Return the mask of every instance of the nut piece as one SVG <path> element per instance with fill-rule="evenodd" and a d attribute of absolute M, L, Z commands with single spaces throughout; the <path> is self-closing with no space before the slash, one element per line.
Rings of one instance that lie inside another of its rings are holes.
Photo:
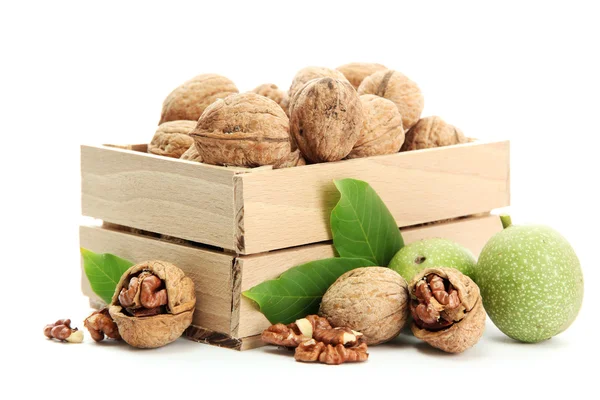
<path fill-rule="evenodd" d="M 104 340 L 105 336 L 117 340 L 121 339 L 117 326 L 110 316 L 108 308 L 101 309 L 103 310 L 93 312 L 90 316 L 85 319 L 84 324 L 85 328 L 87 328 L 94 341 L 99 342 Z"/>
<path fill-rule="evenodd" d="M 170 93 L 164 101 L 159 125 L 164 122 L 178 120 L 186 120 L 197 121 L 207 107 L 219 98 L 224 98 L 231 94 L 238 93 L 239 91 L 233 82 L 225 77 L 215 74 L 203 74 L 195 77 L 178 87 Z"/>
<path fill-rule="evenodd" d="M 304 68 L 297 72 L 288 91 L 290 106 L 295 100 L 294 98 L 303 86 L 312 80 L 327 77 L 342 81 L 347 81 L 347 80 L 343 73 L 337 70 L 324 67 L 309 66 L 309 67 Z"/>
<path fill-rule="evenodd" d="M 289 98 L 287 93 L 279 89 L 277 85 L 268 83 L 260 85 L 251 91 L 252 92 L 268 98 L 276 102 L 283 109 L 286 114 L 288 114 Z"/>
<path fill-rule="evenodd" d="M 280 323 L 275 324 L 263 331 L 261 337 L 264 342 L 278 346 L 291 347 L 296 347 L 302 342 L 312 338 L 315 332 L 331 330 L 332 328 L 328 321 L 324 318 L 314 315 L 311 315 L 287 325 Z"/>
<path fill-rule="evenodd" d="M 290 130 L 298 147 L 307 160 L 314 162 L 324 162 L 341 160 L 349 154 L 360 136 L 363 120 L 363 111 L 361 102 L 356 92 L 348 82 L 330 78 L 321 78 L 310 82 L 299 91 L 290 109 Z"/>
<path fill-rule="evenodd" d="M 327 291 L 322 299 L 319 314 L 324 317 L 334 326 L 346 327 L 363 333 L 367 344 L 374 345 L 389 341 L 397 336 L 407 321 L 408 315 L 408 302 L 409 298 L 406 281 L 401 276 L 391 269 L 380 267 L 365 267 L 352 270 L 339 277 Z"/>
<path fill-rule="evenodd" d="M 164 122 L 158 127 L 152 140 L 148 147 L 148 152 L 154 154 L 176 158 L 180 158 L 185 151 L 189 149 L 194 142 L 193 138 L 188 134 L 194 129 L 196 125 L 195 121 L 181 120 Z"/>
<path fill-rule="evenodd" d="M 180 159 L 185 160 L 198 162 L 202 163 L 202 159 L 198 153 L 198 152 L 194 142 L 192 144 L 185 153 L 184 152 L 180 158 Z"/>
<path fill-rule="evenodd" d="M 486 316 L 478 286 L 471 279 L 454 268 L 439 267 L 441 268 L 429 268 L 416 275 L 410 283 L 411 311 L 413 318 L 413 323 L 411 327 L 414 336 L 441 350 L 451 353 L 460 353 L 476 344 L 482 335 L 485 327 L 485 320 Z"/>
<path fill-rule="evenodd" d="M 397 153 L 400 149 L 404 141 L 404 132 L 401 115 L 396 106 L 393 102 L 384 98 L 373 95 L 361 95 L 360 99 L 363 106 L 364 114 L 364 122 L 360 137 L 353 149 L 347 158 L 356 158 Z"/>
<path fill-rule="evenodd" d="M 344 75 L 353 86 L 357 89 L 365 78 L 379 71 L 386 70 L 388 69 L 384 66 L 376 63 L 367 63 L 353 62 L 337 67 L 336 69 L 344 74 Z"/>
<path fill-rule="evenodd" d="M 405 141 L 400 151 L 406 151 L 445 146 L 469 142 L 461 131 L 452 125 L 447 124 L 442 118 L 435 116 L 420 119 L 406 134 Z"/>
<path fill-rule="evenodd" d="M 109 310 L 110 315 L 118 326 L 120 336 L 130 345 L 141 348 L 153 348 L 165 345 L 177 339 L 191 323 L 196 301 L 193 281 L 184 274 L 182 270 L 171 264 L 163 261 L 148 261 L 133 266 L 124 273 L 117 286 Z"/>
<path fill-rule="evenodd" d="M 223 100 L 218 100 L 206 109 L 191 135 L 195 139 L 197 151 L 204 163 L 219 165 L 228 165 L 246 167 L 254 167 L 273 164 L 291 153 L 291 142 L 289 132 L 289 120 L 285 113 L 274 101 L 254 93 L 244 93 L 230 96 Z"/>
<path fill-rule="evenodd" d="M 71 328 L 71 319 L 60 319 L 53 324 L 49 324 L 45 326 L 44 330 L 44 334 L 47 338 L 51 339 L 53 338 L 71 343 L 81 343 L 83 340 L 83 332 L 78 330 L 77 328 Z"/>
<path fill-rule="evenodd" d="M 341 344 L 335 345 L 327 344 L 311 339 L 300 344 L 295 351 L 295 360 L 305 362 L 314 362 L 318 361 L 329 365 L 338 365 L 347 362 L 360 362 L 368 360 L 367 343 L 362 343 L 357 346 L 348 348 Z"/>
<path fill-rule="evenodd" d="M 410 129 L 419 119 L 424 107 L 424 98 L 417 84 L 401 73 L 393 70 L 378 71 L 364 79 L 358 89 L 359 95 L 368 94 L 373 94 L 390 100 L 395 103 L 399 110 L 402 117 L 403 126 L 405 130 Z"/>

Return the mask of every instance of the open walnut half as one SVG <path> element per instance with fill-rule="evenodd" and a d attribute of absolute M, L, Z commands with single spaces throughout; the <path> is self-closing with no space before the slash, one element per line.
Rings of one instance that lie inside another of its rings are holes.
<path fill-rule="evenodd" d="M 413 317 L 412 331 L 416 337 L 425 341 L 431 345 L 444 351 L 454 353 L 459 353 L 473 346 L 482 335 L 485 325 L 485 314 L 478 286 L 470 279 L 455 268 L 429 268 L 414 277 L 409 287 L 411 298 L 411 313 Z"/>

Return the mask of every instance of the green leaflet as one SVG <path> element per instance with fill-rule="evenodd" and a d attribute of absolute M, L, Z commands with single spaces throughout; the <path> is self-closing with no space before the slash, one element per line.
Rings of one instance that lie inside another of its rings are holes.
<path fill-rule="evenodd" d="M 98 254 L 86 249 L 82 248 L 80 249 L 84 263 L 84 270 L 91 286 L 92 290 L 108 304 L 110 304 L 117 285 L 124 272 L 131 267 L 134 263 L 120 258 L 112 254 L 106 253 L 102 254 Z"/>
<path fill-rule="evenodd" d="M 375 264 L 368 260 L 353 258 L 330 258 L 306 263 L 290 269 L 282 274 L 278 279 L 266 281 L 244 292 L 244 296 L 256 302 L 259 306 L 260 310 L 272 324 L 280 322 L 286 324 L 308 315 L 317 313 L 323 295 L 339 276 L 346 272 L 359 267 L 374 266 Z"/>
<path fill-rule="evenodd" d="M 381 199 L 368 183 L 352 179 L 342 179 L 334 182 L 341 195 L 339 202 L 332 211 L 330 221 L 334 245 L 340 257 L 359 258 L 366 259 L 379 266 L 387 267 L 391 259 L 404 245 L 403 240 L 395 220 Z"/>

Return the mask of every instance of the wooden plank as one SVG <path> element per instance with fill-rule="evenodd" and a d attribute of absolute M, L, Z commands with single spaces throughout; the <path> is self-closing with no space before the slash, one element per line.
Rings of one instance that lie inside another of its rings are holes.
<path fill-rule="evenodd" d="M 268 279 L 274 279 L 290 268 L 308 261 L 330 257 L 335 254 L 331 243 L 325 243 L 283 250 L 265 254 L 241 257 L 242 261 L 242 268 L 241 291 L 244 291 Z M 502 229 L 502 225 L 498 216 L 494 215 L 475 216 L 447 222 L 407 228 L 402 230 L 404 241 L 408 243 L 427 238 L 442 237 L 455 241 L 471 250 L 477 257 L 483 246 L 492 235 Z M 253 302 L 242 296 L 240 302 L 238 336 L 243 337 L 257 335 L 270 325 L 268 321 L 257 309 Z"/>
<path fill-rule="evenodd" d="M 82 199 L 82 214 L 114 223 L 229 249 L 235 249 L 234 244 L 235 225 L 233 183 L 234 170 L 127 150 L 102 146 L 81 146 Z"/>
<path fill-rule="evenodd" d="M 367 181 L 380 195 L 394 216 L 399 227 L 409 226 L 484 212 L 509 205 L 510 198 L 509 183 L 509 141 L 488 143 L 475 142 L 461 145 L 415 151 L 382 156 L 268 171 L 256 171 L 236 176 L 236 185 L 243 185 L 243 225 L 236 225 L 236 237 L 242 238 L 243 246 L 237 250 L 243 254 L 249 254 L 330 240 L 329 214 L 340 196 L 332 183 L 333 179 L 354 178 Z"/>
<path fill-rule="evenodd" d="M 237 320 L 232 322 L 232 315 L 234 283 L 232 268 L 235 259 L 233 255 L 163 241 L 153 238 L 96 227 L 80 226 L 80 246 L 99 253 L 108 252 L 137 263 L 147 260 L 156 259 L 163 259 L 172 263 L 181 268 L 195 283 L 197 302 L 192 323 L 215 332 L 230 334 L 232 323 L 237 326 Z M 91 291 L 85 274 L 83 274 L 83 292 L 90 295 Z M 239 291 L 239 283 L 236 283 L 235 291 Z M 91 299 L 98 299 L 92 293 Z"/>

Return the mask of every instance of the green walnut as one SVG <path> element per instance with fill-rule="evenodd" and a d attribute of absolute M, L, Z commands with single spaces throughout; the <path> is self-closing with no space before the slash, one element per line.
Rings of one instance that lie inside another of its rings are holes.
<path fill-rule="evenodd" d="M 480 288 L 484 306 L 490 318 L 499 329 L 509 337 L 524 342 L 534 343 L 546 340 L 566 330 L 576 318 L 582 304 L 584 287 L 580 263 L 573 249 L 566 239 L 550 227 L 539 225 L 511 226 L 510 217 L 502 216 L 505 229 L 492 237 L 484 247 L 474 270 L 474 279 Z"/>
<path fill-rule="evenodd" d="M 426 239 L 411 243 L 399 250 L 390 262 L 389 267 L 398 273 L 408 281 L 423 270 L 427 268 L 448 267 L 456 269 L 469 277 L 476 263 L 476 259 L 469 250 L 454 242 L 446 239 L 436 238 Z"/>

